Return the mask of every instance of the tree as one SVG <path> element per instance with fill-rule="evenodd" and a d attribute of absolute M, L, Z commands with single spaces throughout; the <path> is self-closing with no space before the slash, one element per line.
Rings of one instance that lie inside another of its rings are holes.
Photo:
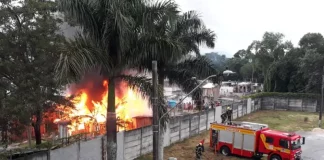
<path fill-rule="evenodd" d="M 107 136 L 107 156 L 111 159 L 116 159 L 117 146 L 116 141 L 116 124 L 115 101 L 115 87 L 116 81 L 124 80 L 131 86 L 139 90 L 148 96 L 152 93 L 151 85 L 145 77 L 134 77 L 122 74 L 129 69 L 136 68 L 137 57 L 143 54 L 147 54 L 144 47 L 138 53 L 138 46 L 144 46 L 156 37 L 145 34 L 146 30 L 152 27 L 152 23 L 158 20 L 162 17 L 172 18 L 177 12 L 177 7 L 172 1 L 156 2 L 147 3 L 143 0 L 133 1 L 121 0 L 117 1 L 109 0 L 95 0 L 91 1 L 83 0 L 61 0 L 60 5 L 61 10 L 66 15 L 73 18 L 82 29 L 82 33 L 76 36 L 74 41 L 70 41 L 66 49 L 64 50 L 56 68 L 58 78 L 62 80 L 68 78 L 73 81 L 77 81 L 87 72 L 91 69 L 96 68 L 101 72 L 98 72 L 108 80 L 108 100 L 106 126 Z"/>
<path fill-rule="evenodd" d="M 16 124 L 18 122 L 27 125 L 32 125 L 35 131 L 36 145 L 41 144 L 41 136 L 40 127 L 42 123 L 43 112 L 59 103 L 64 101 L 63 97 L 58 96 L 61 87 L 54 81 L 54 68 L 59 55 L 57 48 L 59 48 L 63 45 L 65 40 L 62 36 L 57 34 L 58 28 L 57 26 L 61 21 L 55 18 L 52 14 L 56 7 L 55 2 L 40 2 L 36 0 L 31 0 L 27 1 L 20 1 L 20 6 L 14 6 L 11 0 L 1 3 L 1 14 L 3 14 L 1 21 L 1 36 L 0 47 L 1 45 L 1 53 L 0 57 L 1 63 L 0 67 L 2 79 L 11 85 L 4 89 L 6 98 L 2 99 L 4 102 L 2 106 L 4 108 L 7 106 L 16 106 L 12 113 L 22 116 L 14 119 Z M 19 121 L 23 119 L 25 121 Z"/>
<path fill-rule="evenodd" d="M 323 36 L 319 33 L 306 33 L 301 39 L 299 43 L 300 47 L 299 54 L 298 52 L 298 57 L 300 57 L 299 68 L 299 74 L 304 83 L 301 83 L 305 85 L 304 86 L 300 91 L 316 93 L 321 93 L 320 87 L 322 82 L 322 78 L 321 76 L 323 72 L 324 48 L 324 40 Z"/>
<path fill-rule="evenodd" d="M 157 19 L 147 31 L 142 34 L 143 37 L 150 37 L 150 40 L 144 39 L 147 43 L 143 42 L 144 46 L 139 45 L 138 52 L 140 52 L 144 48 L 148 53 L 140 55 L 138 59 L 139 63 L 139 69 L 151 70 L 151 60 L 157 60 L 158 64 L 158 81 L 160 86 L 164 87 L 164 80 L 168 77 L 170 84 L 176 84 L 181 87 L 184 92 L 188 93 L 198 84 L 197 80 L 190 79 L 193 77 L 204 78 L 214 74 L 218 74 L 218 73 L 210 60 L 205 57 L 200 55 L 199 45 L 204 44 L 209 47 L 214 47 L 215 34 L 210 30 L 206 28 L 196 12 L 192 11 L 189 11 L 182 14 L 177 14 L 176 19 L 171 19 L 166 15 L 160 19 Z M 160 154 L 159 158 L 163 159 L 163 130 L 160 130 L 160 144 L 159 148 Z M 200 89 L 194 95 L 195 100 L 199 100 L 197 105 L 201 107 Z M 196 57 L 190 56 L 191 51 L 195 53 Z M 165 112 L 160 112 L 160 117 L 163 113 Z"/>
<path fill-rule="evenodd" d="M 245 58 L 247 53 L 246 50 L 242 49 L 238 51 L 234 54 L 234 58 L 241 58 L 241 59 Z"/>
<path fill-rule="evenodd" d="M 312 49 L 316 49 L 322 51 L 323 51 L 324 47 L 323 49 L 324 40 L 323 36 L 319 33 L 308 33 L 306 34 L 300 39 L 299 44 L 300 48 L 302 48 L 304 50 Z"/>
<path fill-rule="evenodd" d="M 236 53 L 233 58 L 228 61 L 227 65 L 233 70 L 237 72 L 240 71 L 239 77 L 243 79 L 252 72 L 253 77 L 258 77 L 258 80 L 263 79 L 265 91 L 276 92 L 301 92 L 320 93 L 320 88 L 317 86 L 321 85 L 321 80 L 324 48 L 324 37 L 319 33 L 307 33 L 300 39 L 298 47 L 293 47 L 290 41 L 283 42 L 284 35 L 280 33 L 276 33 L 266 32 L 261 41 L 253 41 L 246 50 L 241 50 Z"/>
<path fill-rule="evenodd" d="M 276 33 L 266 32 L 263 37 L 262 41 L 258 42 L 259 48 L 256 53 L 255 55 L 256 57 L 256 61 L 258 61 L 259 67 L 262 68 L 263 75 L 264 77 L 264 81 L 265 91 L 271 91 L 276 90 L 276 89 L 278 82 L 274 77 L 275 70 L 276 66 L 276 62 L 282 59 L 288 51 L 290 51 L 293 47 L 292 43 L 289 41 L 283 42 L 284 35 L 280 33 Z"/>

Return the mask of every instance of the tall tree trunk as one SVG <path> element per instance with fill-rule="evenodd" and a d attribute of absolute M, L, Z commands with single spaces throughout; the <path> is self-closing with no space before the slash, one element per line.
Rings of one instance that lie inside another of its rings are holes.
<path fill-rule="evenodd" d="M 34 128 L 35 135 L 36 145 L 42 144 L 41 143 L 41 120 L 42 122 L 41 117 L 42 119 L 41 115 L 41 111 L 37 111 L 36 114 L 36 121 L 33 126 Z"/>
<path fill-rule="evenodd" d="M 115 106 L 115 80 L 112 78 L 110 78 L 108 82 L 108 99 L 107 116 L 106 123 L 107 141 L 107 160 L 116 160 L 117 154 L 117 128 Z"/>
<path fill-rule="evenodd" d="M 159 156 L 158 155 L 159 159 L 159 160 L 163 160 L 164 159 L 163 154 L 164 156 L 164 135 L 165 131 L 162 126 L 162 124 L 159 125 L 161 125 L 159 133 L 159 143 L 158 148 L 159 154 L 158 152 Z M 159 86 L 163 88 L 164 90 L 164 80 L 165 76 L 163 72 L 164 71 L 160 71 L 160 73 L 158 70 L 158 82 Z M 164 99 L 164 92 L 162 95 Z M 160 116 L 162 115 L 160 114 L 159 114 Z"/>

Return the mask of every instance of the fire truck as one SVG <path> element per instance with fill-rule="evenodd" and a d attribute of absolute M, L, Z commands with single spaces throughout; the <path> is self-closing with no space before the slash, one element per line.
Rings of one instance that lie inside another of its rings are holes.
<path fill-rule="evenodd" d="M 300 160 L 302 151 L 301 149 L 301 145 L 305 144 L 305 137 L 301 137 L 300 135 L 293 133 L 289 133 L 273 130 L 270 129 L 267 124 L 263 124 L 248 122 L 233 122 L 225 124 L 215 122 L 210 124 L 210 147 L 215 151 L 215 155 L 218 152 L 225 156 L 234 155 L 240 156 L 248 158 L 259 159 L 266 155 L 268 156 L 267 160 Z"/>

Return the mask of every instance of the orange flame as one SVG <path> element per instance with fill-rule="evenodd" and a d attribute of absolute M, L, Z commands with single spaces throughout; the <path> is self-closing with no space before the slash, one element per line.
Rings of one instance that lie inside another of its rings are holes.
<path fill-rule="evenodd" d="M 89 132 L 97 131 L 98 124 L 104 124 L 106 120 L 107 105 L 108 91 L 108 82 L 103 80 L 103 86 L 105 89 L 101 96 L 101 101 L 95 101 L 88 98 L 92 96 L 87 94 L 86 89 L 78 91 L 81 94 L 73 99 L 73 103 L 75 108 L 72 109 L 67 107 L 62 106 L 58 107 L 63 113 L 60 119 L 54 120 L 54 123 L 58 123 L 61 120 L 71 120 L 71 124 L 69 126 L 69 134 L 71 135 L 75 132 L 85 130 L 86 126 L 90 126 Z M 115 99 L 116 107 L 116 111 L 117 119 L 123 122 L 123 124 L 132 122 L 132 118 L 138 116 L 152 116 L 152 111 L 148 106 L 149 104 L 147 99 L 142 97 L 137 91 L 132 89 L 128 86 L 126 82 L 121 82 L 119 87 L 120 87 L 122 91 L 122 95 L 116 94 L 116 101 Z M 129 126 L 119 127 L 119 130 L 132 129 L 132 125 Z M 88 109 L 91 107 L 86 105 L 89 100 L 91 100 L 93 105 L 92 109 Z"/>

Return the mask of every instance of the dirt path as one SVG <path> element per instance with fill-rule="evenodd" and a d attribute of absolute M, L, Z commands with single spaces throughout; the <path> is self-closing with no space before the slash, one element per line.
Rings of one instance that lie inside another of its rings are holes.
<path fill-rule="evenodd" d="M 205 141 L 204 148 L 205 146 L 204 159 L 202 160 L 244 160 L 243 158 L 233 157 L 225 157 L 219 154 L 219 153 L 215 155 L 215 154 L 209 147 L 209 132 L 207 131 L 201 134 L 185 140 L 182 142 L 177 143 L 165 148 L 164 151 L 164 159 L 166 160 L 170 157 L 175 157 L 179 160 L 194 160 L 195 158 L 195 148 L 198 143 L 203 139 L 205 139 Z M 136 160 L 150 160 L 153 158 L 151 153 Z"/>

